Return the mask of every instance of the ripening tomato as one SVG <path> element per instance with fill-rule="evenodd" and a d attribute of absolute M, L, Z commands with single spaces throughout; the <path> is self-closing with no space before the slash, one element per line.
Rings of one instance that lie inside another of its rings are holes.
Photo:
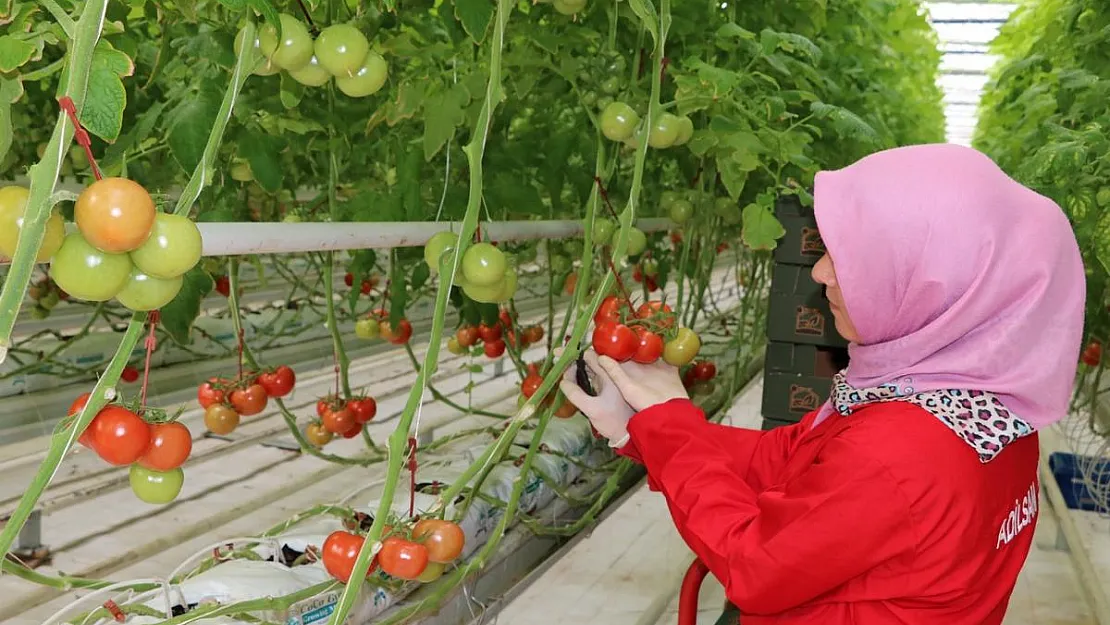
<path fill-rule="evenodd" d="M 166 471 L 158 471 L 134 463 L 130 468 L 129 475 L 129 482 L 134 494 L 142 501 L 149 504 L 160 505 L 168 504 L 177 498 L 182 488 L 184 480 L 183 470 L 179 467 Z"/>
<path fill-rule="evenodd" d="M 491 359 L 495 359 L 503 355 L 506 350 L 506 345 L 505 340 L 498 340 L 484 343 L 483 348 L 485 355 Z"/>
<path fill-rule="evenodd" d="M 383 320 L 380 325 L 380 333 L 382 338 L 395 345 L 401 345 L 407 343 L 412 336 L 413 330 L 411 323 L 406 318 L 399 321 L 395 330 L 391 326 L 389 320 Z"/>
<path fill-rule="evenodd" d="M 361 294 L 366 295 L 370 294 L 373 288 L 373 283 L 368 279 L 364 279 L 361 284 L 360 289 Z"/>
<path fill-rule="evenodd" d="M 694 378 L 699 381 L 708 381 L 713 379 L 716 375 L 717 371 L 715 363 L 711 361 L 700 361 L 695 363 L 692 370 L 694 375 Z"/>
<path fill-rule="evenodd" d="M 207 406 L 204 417 L 204 423 L 209 432 L 218 435 L 227 435 L 233 432 L 239 424 L 240 420 L 240 415 L 231 407 L 221 403 L 217 403 Z"/>
<path fill-rule="evenodd" d="M 635 334 L 629 327 L 622 324 L 607 321 L 597 325 L 594 330 L 592 337 L 592 346 L 599 355 L 607 356 L 618 362 L 624 362 L 632 358 L 639 346 L 639 341 Z"/>
<path fill-rule="evenodd" d="M 268 396 L 278 398 L 286 396 L 293 388 L 295 384 L 295 373 L 291 368 L 285 365 L 282 365 L 273 370 L 262 374 L 258 378 L 258 382 L 265 390 Z"/>
<path fill-rule="evenodd" d="M 336 434 L 344 434 L 358 424 L 351 412 L 345 409 L 329 411 L 322 416 L 322 422 L 325 428 L 329 431 Z"/>
<path fill-rule="evenodd" d="M 425 546 L 397 536 L 391 536 L 382 541 L 382 549 L 377 556 L 379 565 L 384 572 L 395 578 L 407 580 L 415 580 L 423 573 L 429 561 L 429 552 Z"/>
<path fill-rule="evenodd" d="M 426 548 L 429 562 L 442 564 L 452 562 L 461 555 L 465 541 L 465 535 L 459 525 L 453 522 L 439 519 L 424 519 L 417 522 L 412 533 L 413 538 L 418 541 Z"/>
<path fill-rule="evenodd" d="M 470 348 L 478 342 L 480 333 L 479 328 L 472 326 L 463 326 L 458 329 L 455 337 L 461 347 L 466 348 Z"/>
<path fill-rule="evenodd" d="M 214 388 L 214 385 L 224 384 L 224 381 L 217 378 L 210 378 L 208 381 L 200 385 L 197 393 L 198 401 L 202 408 L 206 409 L 214 404 L 222 403 L 225 399 L 225 392 Z"/>
<path fill-rule="evenodd" d="M 637 327 L 636 332 L 639 343 L 635 352 L 632 358 L 635 362 L 643 364 L 650 364 L 655 362 L 662 356 L 664 349 L 664 342 L 661 336 L 642 327 Z"/>
<path fill-rule="evenodd" d="M 351 413 L 355 420 L 359 424 L 363 424 L 368 422 L 376 416 L 377 408 L 375 399 L 371 397 L 356 399 L 352 400 L 347 403 L 346 410 Z"/>
<path fill-rule="evenodd" d="M 79 443 L 87 448 L 93 449 L 95 444 L 94 435 L 96 421 L 95 417 L 84 430 L 78 440 Z M 90 393 L 83 393 L 74 400 L 69 409 L 68 416 L 76 416 L 83 410 L 91 395 Z"/>
<path fill-rule="evenodd" d="M 310 423 L 305 430 L 305 436 L 309 443 L 317 447 L 322 447 L 331 441 L 333 437 L 333 433 L 329 431 L 320 423 Z"/>
<path fill-rule="evenodd" d="M 429 562 L 425 570 L 416 580 L 422 583 L 430 583 L 435 581 L 441 577 L 445 571 L 446 565 L 443 563 Z"/>
<path fill-rule="evenodd" d="M 688 328 L 680 328 L 675 338 L 667 342 L 664 349 L 664 361 L 673 366 L 683 366 L 692 362 L 699 352 L 701 344 L 698 335 L 692 330 Z"/>
<path fill-rule="evenodd" d="M 261 413 L 266 407 L 268 400 L 268 396 L 265 388 L 261 384 L 255 383 L 245 387 L 239 388 L 231 392 L 229 399 L 230 403 L 237 413 L 243 416 L 252 416 Z"/>
<path fill-rule="evenodd" d="M 325 414 L 327 414 L 333 410 L 336 402 L 332 397 L 326 397 L 318 400 L 316 404 L 316 413 L 318 417 L 323 418 Z"/>
<path fill-rule="evenodd" d="M 137 462 L 144 467 L 157 471 L 169 471 L 182 466 L 189 456 L 192 449 L 192 437 L 188 427 L 178 422 L 153 424 L 150 428 L 150 445 Z"/>
<path fill-rule="evenodd" d="M 100 457 L 110 464 L 117 466 L 125 466 L 136 462 L 149 447 L 151 440 L 151 428 L 140 416 L 118 405 L 108 405 L 96 415 L 96 427 L 93 434 L 94 448 Z"/>
<path fill-rule="evenodd" d="M 577 407 L 568 400 L 564 398 L 563 402 L 555 409 L 554 414 L 555 417 L 564 419 L 572 417 L 578 412 Z"/>
<path fill-rule="evenodd" d="M 118 254 L 132 251 L 144 243 L 150 235 L 156 216 L 155 204 L 147 191 L 136 182 L 122 178 L 104 178 L 87 187 L 79 196 L 74 207 L 74 219 L 82 235 L 91 245 L 104 252 Z"/>
<path fill-rule="evenodd" d="M 456 337 L 450 337 L 447 342 L 447 348 L 449 352 L 455 355 L 462 355 L 466 354 L 468 350 L 460 345 Z"/>
<path fill-rule="evenodd" d="M 478 333 L 483 342 L 494 342 L 499 340 L 502 338 L 503 334 L 502 326 L 500 324 L 488 325 L 484 323 L 478 327 Z"/>
<path fill-rule="evenodd" d="M 564 288 L 565 294 L 569 295 L 573 295 L 576 289 L 577 281 L 577 273 L 572 273 L 568 275 L 565 281 Z"/>
<path fill-rule="evenodd" d="M 521 382 L 521 394 L 526 398 L 531 398 L 543 383 L 543 378 L 536 374 L 530 374 Z"/>
<path fill-rule="evenodd" d="M 523 337 L 526 343 L 531 344 L 535 344 L 542 340 L 544 336 L 544 330 L 542 326 L 538 325 L 534 325 L 524 330 Z"/>
<path fill-rule="evenodd" d="M 29 188 L 16 186 L 0 187 L 0 257 L 13 258 L 23 223 Z M 47 223 L 42 242 L 36 256 L 36 262 L 47 262 L 61 246 L 65 236 L 64 220 L 57 211 L 52 211 Z"/>
<path fill-rule="evenodd" d="M 325 569 L 331 576 L 344 583 L 349 581 L 355 565 L 358 555 L 364 544 L 365 537 L 340 530 L 332 533 L 326 538 L 321 550 L 321 556 Z M 370 570 L 375 568 L 372 562 Z"/>

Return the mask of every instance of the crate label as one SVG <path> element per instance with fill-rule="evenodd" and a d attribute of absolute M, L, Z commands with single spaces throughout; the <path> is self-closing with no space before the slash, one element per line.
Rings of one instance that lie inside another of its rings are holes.
<path fill-rule="evenodd" d="M 825 317 L 819 309 L 799 305 L 796 310 L 795 327 L 795 333 L 804 335 L 819 336 L 825 336 Z"/>
<path fill-rule="evenodd" d="M 810 412 L 817 409 L 821 402 L 822 398 L 813 388 L 796 384 L 791 386 L 790 390 L 788 404 L 788 409 L 792 412 Z"/>
<path fill-rule="evenodd" d="M 812 227 L 803 227 L 801 231 L 800 252 L 801 256 L 820 256 L 825 254 L 826 248 L 817 229 Z"/>

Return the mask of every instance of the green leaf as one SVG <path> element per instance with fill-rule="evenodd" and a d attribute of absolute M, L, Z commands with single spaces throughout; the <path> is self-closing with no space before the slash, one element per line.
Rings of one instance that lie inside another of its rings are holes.
<path fill-rule="evenodd" d="M 127 103 L 127 93 L 121 78 L 131 76 L 135 69 L 131 58 L 114 48 L 107 41 L 102 40 L 94 50 L 85 101 L 79 119 L 88 131 L 109 143 L 114 142 L 122 129 L 123 113 Z"/>
<path fill-rule="evenodd" d="M 426 283 L 430 277 L 430 269 L 426 263 L 417 263 L 412 272 L 410 286 L 414 291 L 421 288 Z"/>
<path fill-rule="evenodd" d="M 454 0 L 455 15 L 469 36 L 478 44 L 482 41 L 495 13 L 494 3 L 489 0 Z"/>
<path fill-rule="evenodd" d="M 773 250 L 777 245 L 777 240 L 785 234 L 785 230 L 770 208 L 757 203 L 751 203 L 744 208 L 742 214 L 742 241 L 750 248 L 754 250 Z"/>
<path fill-rule="evenodd" d="M 718 165 L 722 181 L 727 189 L 730 196 L 734 199 L 738 199 L 744 188 L 747 181 L 749 169 L 745 169 L 741 160 L 734 158 L 723 158 L 718 160 Z"/>
<path fill-rule="evenodd" d="M 266 22 L 272 24 L 280 31 L 280 18 L 279 13 L 272 3 L 268 0 L 246 0 L 246 4 L 264 18 Z"/>
<path fill-rule="evenodd" d="M 23 84 L 18 78 L 12 79 L 7 79 L 0 77 L 0 163 L 6 157 L 13 140 L 13 131 L 11 111 L 11 105 L 20 98 L 23 93 Z"/>
<path fill-rule="evenodd" d="M 285 108 L 290 109 L 297 107 L 301 101 L 305 90 L 305 86 L 290 77 L 287 72 L 282 72 L 280 82 L 280 91 L 279 96 L 282 104 Z"/>
<path fill-rule="evenodd" d="M 282 166 L 280 158 L 281 142 L 277 138 L 257 132 L 246 131 L 240 135 L 238 145 L 238 155 L 248 161 L 255 179 L 264 190 L 273 193 L 281 188 L 283 178 Z"/>
<path fill-rule="evenodd" d="M 160 323 L 173 340 L 180 345 L 187 345 L 191 343 L 191 330 L 194 322 L 200 312 L 202 300 L 214 289 L 214 282 L 210 275 L 201 268 L 199 264 L 184 275 L 182 288 L 174 299 L 160 310 Z"/>
<path fill-rule="evenodd" d="M 20 67 L 29 61 L 36 51 L 36 46 L 24 40 L 22 40 L 10 35 L 0 36 L 0 72 L 9 73 Z"/>
<path fill-rule="evenodd" d="M 651 35 L 655 46 L 658 46 L 659 28 L 656 18 L 656 11 L 650 0 L 628 0 L 628 4 L 633 11 L 640 19 L 644 27 Z"/>
<path fill-rule="evenodd" d="M 423 140 L 424 154 L 426 160 L 431 160 L 455 133 L 457 128 L 466 120 L 464 107 L 469 101 L 469 94 L 462 85 L 456 85 L 449 90 L 427 96 L 424 107 L 425 119 Z"/>
<path fill-rule="evenodd" d="M 854 113 L 844 108 L 817 101 L 811 104 L 811 111 L 816 117 L 830 121 L 833 129 L 842 137 L 855 139 L 875 145 L 881 144 L 881 138 L 874 128 Z"/>
<path fill-rule="evenodd" d="M 208 136 L 216 121 L 220 106 L 220 96 L 209 90 L 203 89 L 198 93 L 186 98 L 170 115 L 172 122 L 168 135 L 168 143 L 174 158 L 186 172 L 192 172 L 201 160 Z"/>

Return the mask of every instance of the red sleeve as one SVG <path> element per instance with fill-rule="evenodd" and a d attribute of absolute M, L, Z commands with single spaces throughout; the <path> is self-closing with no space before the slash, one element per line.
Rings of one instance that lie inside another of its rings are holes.
<path fill-rule="evenodd" d="M 708 422 L 702 418 L 707 434 L 714 437 L 733 456 L 735 470 L 758 493 L 777 483 L 779 474 L 802 436 L 810 427 L 812 413 L 798 424 L 762 431 Z M 643 457 L 634 440 L 630 439 L 626 445 L 616 450 L 618 454 L 643 464 Z M 675 405 L 678 410 L 698 409 L 690 402 L 684 402 Z M 653 482 L 649 477 L 649 487 L 655 491 L 659 490 Z"/>
<path fill-rule="evenodd" d="M 666 498 L 678 530 L 694 552 L 724 585 L 728 598 L 746 614 L 774 614 L 804 604 L 893 557 L 912 552 L 913 542 L 908 503 L 885 466 L 869 459 L 863 447 L 836 436 L 825 444 L 818 462 L 782 486 L 758 495 L 747 483 L 729 441 L 722 441 L 717 430 L 708 426 L 700 411 L 687 400 L 674 400 L 639 413 L 630 420 L 629 430 L 648 472 Z"/>

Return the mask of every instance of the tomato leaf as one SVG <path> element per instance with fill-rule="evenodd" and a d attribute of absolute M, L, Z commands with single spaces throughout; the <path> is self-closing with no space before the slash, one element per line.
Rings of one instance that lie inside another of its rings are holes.
<path fill-rule="evenodd" d="M 361 295 L 361 285 L 363 280 L 369 277 L 375 266 L 376 262 L 376 252 L 371 249 L 353 251 L 352 260 L 348 265 L 347 269 L 352 275 L 353 280 L 351 289 L 348 295 L 348 304 L 353 314 L 356 311 L 357 303 Z"/>
<path fill-rule="evenodd" d="M 20 67 L 30 61 L 36 50 L 36 46 L 29 42 L 10 35 L 0 36 L 0 72 L 9 73 Z"/>
<path fill-rule="evenodd" d="M 172 122 L 168 135 L 168 143 L 174 158 L 185 171 L 193 172 L 202 157 L 209 133 L 215 122 L 220 108 L 220 96 L 207 89 L 202 88 L 197 94 L 186 97 L 170 116 Z"/>
<path fill-rule="evenodd" d="M 744 208 L 742 214 L 742 238 L 746 246 L 754 250 L 773 250 L 777 245 L 777 241 L 785 234 L 785 230 L 770 208 L 758 203 L 751 203 Z"/>
<path fill-rule="evenodd" d="M 426 160 L 431 160 L 455 133 L 457 128 L 466 120 L 465 107 L 471 98 L 464 86 L 460 84 L 449 89 L 426 96 L 424 107 L 425 120 L 423 140 L 424 154 Z"/>
<path fill-rule="evenodd" d="M 131 76 L 135 70 L 132 59 L 103 39 L 94 50 L 85 101 L 80 116 L 80 121 L 88 131 L 109 143 L 114 142 L 121 131 L 123 119 L 123 113 L 127 103 L 127 93 L 121 78 Z"/>
<path fill-rule="evenodd" d="M 163 328 L 175 342 L 181 345 L 188 345 L 192 342 L 191 329 L 200 312 L 202 300 L 214 289 L 214 282 L 211 276 L 201 268 L 199 264 L 184 275 L 183 285 L 175 298 L 168 304 L 160 309 L 160 322 Z"/>
<path fill-rule="evenodd" d="M 305 86 L 291 78 L 287 72 L 282 72 L 280 80 L 280 91 L 279 96 L 282 104 L 285 108 L 290 109 L 295 108 L 300 103 L 305 91 Z"/>
<path fill-rule="evenodd" d="M 279 156 L 282 148 L 280 140 L 269 135 L 251 131 L 246 131 L 240 135 L 238 143 L 238 154 L 248 161 L 255 179 L 262 188 L 271 193 L 277 192 L 281 188 L 283 177 L 281 162 Z"/>
<path fill-rule="evenodd" d="M 414 290 L 420 289 L 427 281 L 430 277 L 430 269 L 427 264 L 422 262 L 416 264 L 412 272 L 410 287 Z"/>
<path fill-rule="evenodd" d="M 656 18 L 656 11 L 650 0 L 629 0 L 628 3 L 633 12 L 639 17 L 645 29 L 648 30 L 652 37 L 654 45 L 658 46 L 659 28 Z"/>
<path fill-rule="evenodd" d="M 745 169 L 744 164 L 741 159 L 733 158 L 725 158 L 723 159 L 718 159 L 718 166 L 722 180 L 730 196 L 734 199 L 738 199 L 743 191 L 748 178 L 748 172 L 751 170 Z"/>
<path fill-rule="evenodd" d="M 480 43 L 483 39 L 493 18 L 495 10 L 494 3 L 489 0 L 454 0 L 455 15 L 467 33 L 475 43 Z"/>
<path fill-rule="evenodd" d="M 2 163 L 10 148 L 14 137 L 12 122 L 11 105 L 20 98 L 23 93 L 23 84 L 18 78 L 12 79 L 7 79 L 0 77 L 0 161 Z"/>

